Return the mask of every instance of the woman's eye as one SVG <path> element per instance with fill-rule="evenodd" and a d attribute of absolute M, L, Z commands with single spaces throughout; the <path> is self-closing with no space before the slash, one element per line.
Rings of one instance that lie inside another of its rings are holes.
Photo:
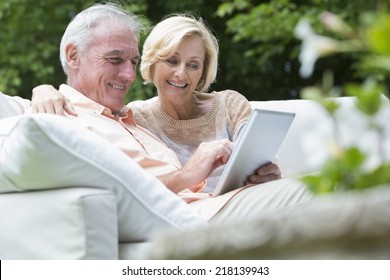
<path fill-rule="evenodd" d="M 194 63 L 190 63 L 189 66 L 191 69 L 198 69 L 198 64 Z"/>
<path fill-rule="evenodd" d="M 177 60 L 175 59 L 168 59 L 167 62 L 172 65 L 176 65 L 177 64 Z"/>

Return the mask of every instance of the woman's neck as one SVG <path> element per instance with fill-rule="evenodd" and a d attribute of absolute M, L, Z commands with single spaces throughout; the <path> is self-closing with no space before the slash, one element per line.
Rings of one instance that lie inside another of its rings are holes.
<path fill-rule="evenodd" d="M 199 118 L 203 116 L 212 109 L 214 100 L 214 95 L 210 94 L 199 94 L 201 95 L 194 94 L 191 99 L 183 102 L 179 102 L 175 103 L 169 100 L 165 100 L 160 97 L 157 100 L 157 104 L 161 110 L 170 116 L 174 119 L 179 120 L 184 120 L 195 119 Z"/>

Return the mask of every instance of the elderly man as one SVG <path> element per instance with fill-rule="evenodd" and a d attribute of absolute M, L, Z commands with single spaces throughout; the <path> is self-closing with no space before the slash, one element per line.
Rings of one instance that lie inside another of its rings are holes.
<path fill-rule="evenodd" d="M 135 123 L 131 110 L 124 105 L 125 96 L 136 77 L 136 68 L 140 58 L 138 46 L 139 31 L 141 27 L 136 16 L 128 14 L 111 4 L 97 4 L 79 13 L 68 26 L 62 38 L 60 49 L 61 62 L 67 77 L 67 85 L 61 85 L 60 92 L 74 105 L 78 116 L 67 115 L 104 138 L 123 151 L 154 177 L 156 177 L 175 193 L 197 199 L 190 204 L 206 219 L 212 221 L 221 221 L 253 215 L 267 211 L 288 207 L 309 201 L 311 197 L 300 185 L 266 184 L 237 190 L 218 197 L 211 197 L 207 194 L 195 193 L 203 188 L 205 179 L 211 174 L 214 169 L 226 163 L 232 151 L 232 143 L 227 140 L 220 140 L 201 144 L 187 165 L 181 166 L 174 152 L 150 132 Z M 261 168 L 265 178 L 280 178 L 280 171 L 276 165 L 272 164 Z M 264 178 L 257 176 L 253 183 L 264 181 Z"/>

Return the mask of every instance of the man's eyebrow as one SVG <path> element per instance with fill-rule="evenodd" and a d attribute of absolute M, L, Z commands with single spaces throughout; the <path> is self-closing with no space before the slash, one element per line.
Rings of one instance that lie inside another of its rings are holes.
<path fill-rule="evenodd" d="M 106 56 L 109 56 L 114 55 L 119 56 L 124 54 L 124 51 L 118 50 L 111 50 L 113 51 L 109 51 L 103 54 Z"/>
<path fill-rule="evenodd" d="M 125 52 L 121 50 L 111 50 L 113 51 L 109 51 L 105 53 L 104 52 L 104 56 L 121 56 L 125 54 Z M 132 59 L 136 59 L 138 60 L 140 59 L 140 55 L 138 54 L 133 57 L 132 58 Z"/>

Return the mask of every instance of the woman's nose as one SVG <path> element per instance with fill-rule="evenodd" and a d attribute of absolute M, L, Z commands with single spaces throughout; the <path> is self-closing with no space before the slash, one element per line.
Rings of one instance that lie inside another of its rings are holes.
<path fill-rule="evenodd" d="M 175 71 L 175 75 L 180 78 L 184 76 L 185 74 L 185 65 L 180 64 L 176 67 Z"/>

